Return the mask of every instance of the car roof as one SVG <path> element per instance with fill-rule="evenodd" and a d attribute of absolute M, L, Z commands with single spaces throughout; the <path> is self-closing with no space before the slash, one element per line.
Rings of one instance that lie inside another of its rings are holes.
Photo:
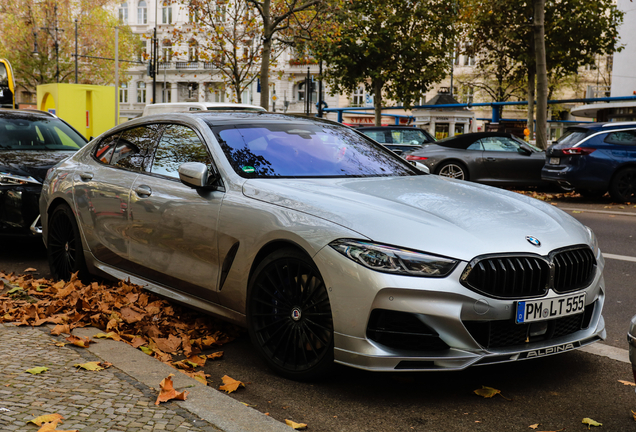
<path fill-rule="evenodd" d="M 451 137 L 445 138 L 444 140 L 438 141 L 435 144 L 442 146 L 456 148 L 467 148 L 471 144 L 479 139 L 483 138 L 492 137 L 511 137 L 512 134 L 508 133 L 498 132 L 477 132 L 475 133 L 470 133 L 458 135 Z"/>
<path fill-rule="evenodd" d="M 636 121 L 630 121 L 626 122 L 604 122 L 584 123 L 570 126 L 566 129 L 571 130 L 578 130 L 599 131 L 616 129 L 621 128 L 636 128 Z"/>
<path fill-rule="evenodd" d="M 7 117 L 31 119 L 38 118 L 36 119 L 45 118 L 49 119 L 52 118 L 57 118 L 57 116 L 49 112 L 31 109 L 20 109 L 0 108 L 0 117 Z"/>
<path fill-rule="evenodd" d="M 395 126 L 380 126 L 360 127 L 356 129 L 359 130 L 389 130 L 402 129 L 411 130 L 416 129 L 422 130 L 422 129 L 416 126 L 411 126 L 397 125 Z"/>

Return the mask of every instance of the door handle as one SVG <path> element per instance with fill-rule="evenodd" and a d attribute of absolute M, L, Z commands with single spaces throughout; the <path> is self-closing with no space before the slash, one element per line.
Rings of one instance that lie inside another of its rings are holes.
<path fill-rule="evenodd" d="M 150 187 L 145 185 L 140 185 L 135 188 L 135 193 L 140 197 L 144 198 L 149 196 L 153 193 Z"/>
<path fill-rule="evenodd" d="M 492 162 L 496 161 L 496 159 L 492 157 L 488 157 L 487 156 L 486 161 L 492 161 Z"/>
<path fill-rule="evenodd" d="M 93 179 L 93 173 L 89 172 L 81 172 L 80 175 L 81 180 L 85 181 L 89 181 Z"/>

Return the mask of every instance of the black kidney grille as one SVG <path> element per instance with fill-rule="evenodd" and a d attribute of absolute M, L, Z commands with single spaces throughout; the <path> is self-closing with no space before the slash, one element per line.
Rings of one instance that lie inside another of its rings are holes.
<path fill-rule="evenodd" d="M 594 276 L 596 262 L 592 251 L 588 248 L 581 248 L 560 252 L 553 256 L 554 270 L 554 278 L 553 287 L 556 292 L 567 292 L 576 290 L 589 284 Z"/>
<path fill-rule="evenodd" d="M 544 295 L 547 291 L 550 270 L 547 262 L 541 259 L 533 257 L 497 257 L 480 260 L 473 266 L 465 280 L 470 287 L 481 292 L 500 297 L 527 297 Z"/>
<path fill-rule="evenodd" d="M 468 287 L 485 294 L 501 298 L 523 298 L 545 295 L 550 287 L 560 294 L 577 290 L 590 284 L 595 274 L 596 263 L 592 250 L 585 247 L 552 252 L 549 259 L 537 256 L 497 256 L 481 258 L 472 263 L 467 269 L 462 277 L 462 283 Z"/>

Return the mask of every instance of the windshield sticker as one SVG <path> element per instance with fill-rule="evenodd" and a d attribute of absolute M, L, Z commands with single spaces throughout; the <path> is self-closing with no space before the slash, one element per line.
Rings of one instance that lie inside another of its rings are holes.
<path fill-rule="evenodd" d="M 243 172 L 248 173 L 253 173 L 255 172 L 255 168 L 251 166 L 243 166 L 242 168 Z"/>

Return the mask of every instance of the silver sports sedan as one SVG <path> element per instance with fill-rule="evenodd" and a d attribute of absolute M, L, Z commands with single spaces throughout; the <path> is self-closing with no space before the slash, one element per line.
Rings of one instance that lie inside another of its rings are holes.
<path fill-rule="evenodd" d="M 346 127 L 326 121 L 266 113 L 175 113 L 133 120 L 108 131 L 48 172 L 39 204 L 52 274 L 65 279 L 73 272 L 129 279 L 156 293 L 247 327 L 257 352 L 278 374 L 295 379 L 310 379 L 326 373 L 334 362 L 374 371 L 458 370 L 470 366 L 530 359 L 572 350 L 605 338 L 603 260 L 592 231 L 558 209 L 523 195 L 424 173 L 385 148 Z"/>

